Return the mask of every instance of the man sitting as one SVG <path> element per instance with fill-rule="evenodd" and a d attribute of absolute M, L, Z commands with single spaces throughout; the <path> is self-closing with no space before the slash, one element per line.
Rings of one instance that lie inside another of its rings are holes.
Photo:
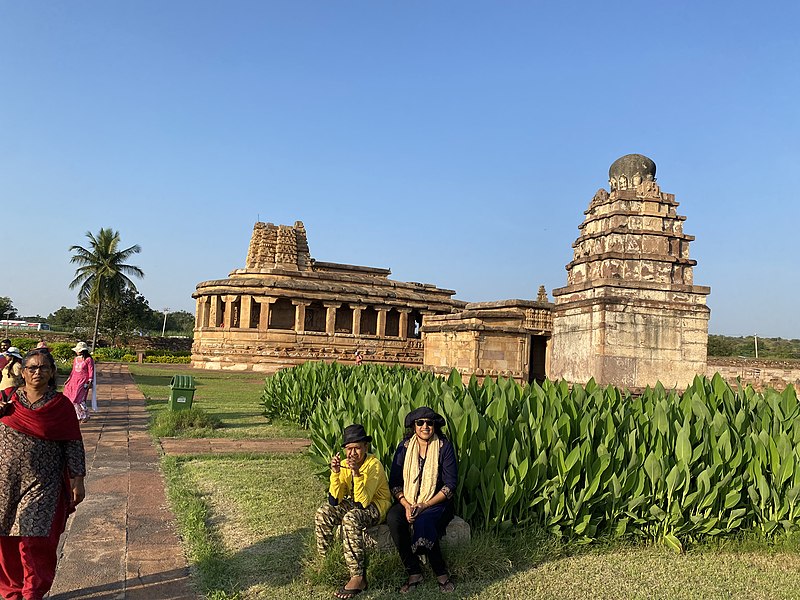
<path fill-rule="evenodd" d="M 385 472 L 381 463 L 374 455 L 368 454 L 371 437 L 367 435 L 362 425 L 356 424 L 345 427 L 343 445 L 347 459 L 342 463 L 338 452 L 330 461 L 331 472 L 328 503 L 317 510 L 315 518 L 315 531 L 318 551 L 324 556 L 331 545 L 336 527 L 341 523 L 344 557 L 351 576 L 350 580 L 334 594 L 338 598 L 349 599 L 367 589 L 364 533 L 367 528 L 375 526 L 383 521 L 391 504 L 391 497 Z"/>

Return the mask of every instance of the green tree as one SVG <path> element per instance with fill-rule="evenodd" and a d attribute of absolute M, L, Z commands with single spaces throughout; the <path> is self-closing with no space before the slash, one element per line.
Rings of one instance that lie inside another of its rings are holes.
<path fill-rule="evenodd" d="M 7 297 L 0 297 L 0 319 L 15 319 L 17 316 L 17 309 L 13 305 L 11 298 Z M 9 311 L 8 315 L 4 314 Z"/>
<path fill-rule="evenodd" d="M 101 228 L 96 236 L 90 232 L 85 233 L 90 242 L 88 248 L 76 245 L 69 248 L 74 254 L 70 261 L 80 266 L 76 269 L 76 276 L 70 284 L 71 289 L 79 287 L 78 300 L 87 302 L 96 308 L 92 346 L 93 350 L 96 345 L 102 307 L 105 302 L 118 302 L 125 290 L 136 292 L 136 286 L 129 276 L 143 277 L 145 273 L 138 267 L 124 263 L 133 255 L 142 251 L 138 244 L 123 250 L 119 249 L 120 238 L 119 233 L 110 229 Z"/>
<path fill-rule="evenodd" d="M 65 332 L 75 332 L 80 329 L 90 330 L 95 312 L 94 308 L 86 304 L 82 304 L 75 308 L 68 308 L 63 306 L 49 315 L 47 321 L 53 330 Z"/>
<path fill-rule="evenodd" d="M 146 298 L 130 289 L 125 289 L 117 300 L 108 302 L 101 318 L 101 325 L 104 331 L 108 331 L 114 344 L 118 335 L 126 336 L 134 331 L 143 332 L 157 329 L 159 325 L 160 315 L 151 309 Z"/>
<path fill-rule="evenodd" d="M 167 331 L 176 333 L 180 335 L 192 336 L 195 322 L 195 316 L 186 311 L 177 311 L 168 313 L 166 328 Z"/>

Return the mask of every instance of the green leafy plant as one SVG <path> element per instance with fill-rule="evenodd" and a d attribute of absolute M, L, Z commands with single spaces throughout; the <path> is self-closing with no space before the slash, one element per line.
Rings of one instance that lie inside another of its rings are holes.
<path fill-rule="evenodd" d="M 265 413 L 293 419 L 311 430 L 312 454 L 321 472 L 339 447 L 345 425 L 361 422 L 373 437 L 372 450 L 388 468 L 396 445 L 402 440 L 404 415 L 424 404 L 446 417 L 448 435 L 456 448 L 459 464 L 458 513 L 478 528 L 498 531 L 534 524 L 557 536 L 588 542 L 600 536 L 650 538 L 682 551 L 686 541 L 756 528 L 764 535 L 800 530 L 800 412 L 794 387 L 758 393 L 750 387 L 731 388 L 718 374 L 711 379 L 699 377 L 682 393 L 657 385 L 638 396 L 590 381 L 584 386 L 548 381 L 523 387 L 508 379 L 470 379 L 465 385 L 455 370 L 446 380 L 419 371 L 370 365 L 366 368 L 310 363 L 268 378 L 264 397 Z"/>

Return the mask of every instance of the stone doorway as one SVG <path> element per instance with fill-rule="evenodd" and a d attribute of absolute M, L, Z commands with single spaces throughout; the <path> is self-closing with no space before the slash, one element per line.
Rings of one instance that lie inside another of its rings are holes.
<path fill-rule="evenodd" d="M 530 347 L 529 364 L 528 383 L 535 381 L 541 384 L 546 379 L 546 357 L 548 337 L 543 335 L 534 335 L 530 337 Z"/>

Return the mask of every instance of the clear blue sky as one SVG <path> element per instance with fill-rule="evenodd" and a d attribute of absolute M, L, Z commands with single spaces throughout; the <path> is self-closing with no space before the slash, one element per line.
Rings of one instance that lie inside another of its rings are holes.
<path fill-rule="evenodd" d="M 800 150 L 800 5 L 794 2 L 497 2 L 199 1 L 57 2 L 0 0 L 0 181 L 6 248 L 0 295 L 9 296 L 23 315 L 48 314 L 61 306 L 76 306 L 68 246 L 85 243 L 84 232 L 109 226 L 120 231 L 124 245 L 140 244 L 143 252 L 131 260 L 147 273 L 138 286 L 153 308 L 194 310 L 194 285 L 242 267 L 255 220 L 284 224 L 305 221 L 312 256 L 319 260 L 392 268 L 394 279 L 427 282 L 456 290 L 459 299 L 471 301 L 534 297 L 540 283 L 550 291 L 566 284 L 566 270 L 584 211 L 598 187 L 607 187 L 607 168 L 618 156 L 637 151 L 655 160 L 662 190 L 676 194 L 696 261 L 695 284 L 711 286 L 711 333 L 800 338 L 798 261 L 797 256 Z"/>

